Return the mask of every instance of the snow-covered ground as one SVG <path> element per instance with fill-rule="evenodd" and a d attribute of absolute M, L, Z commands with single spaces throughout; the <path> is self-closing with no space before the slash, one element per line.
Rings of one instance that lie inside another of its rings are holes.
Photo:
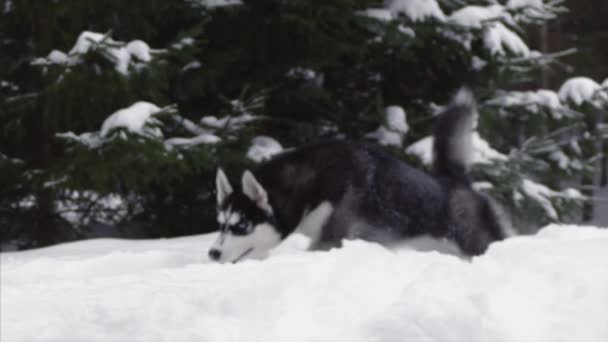
<path fill-rule="evenodd" d="M 291 238 L 266 260 L 221 265 L 207 262 L 206 253 L 216 234 L 161 240 L 138 240 L 98 239 L 65 244 L 43 249 L 1 254 L 0 337 L 1 342 L 29 341 L 414 341 L 608 341 L 608 229 L 571 226 L 549 226 L 534 236 L 516 237 L 493 245 L 484 256 L 467 260 L 435 252 L 422 252 L 404 248 L 389 250 L 375 244 L 358 241 L 347 242 L 344 248 L 323 252 L 303 252 L 306 242 L 300 235 Z"/>

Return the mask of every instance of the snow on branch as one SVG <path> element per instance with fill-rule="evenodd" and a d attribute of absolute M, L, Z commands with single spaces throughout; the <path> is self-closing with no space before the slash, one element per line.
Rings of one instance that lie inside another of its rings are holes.
<path fill-rule="evenodd" d="M 90 52 L 94 51 L 98 52 L 105 58 L 113 64 L 116 71 L 124 75 L 129 75 L 129 67 L 139 67 L 151 61 L 153 54 L 163 50 L 152 50 L 146 42 L 139 40 L 134 40 L 127 43 L 125 42 L 116 41 L 109 37 L 109 33 L 105 34 L 88 31 L 84 31 L 79 36 L 75 44 L 67 54 L 58 50 L 51 51 L 47 57 L 34 59 L 30 64 L 41 66 L 58 65 L 66 67 L 74 66 L 83 62 L 83 56 Z"/>
<path fill-rule="evenodd" d="M 509 158 L 504 154 L 492 148 L 487 141 L 480 136 L 478 132 L 473 132 L 472 139 L 473 149 L 472 160 L 473 164 L 491 164 L 497 161 L 505 161 Z M 433 142 L 434 140 L 432 136 L 428 136 L 407 147 L 405 153 L 418 157 L 425 165 L 429 166 L 432 164 L 433 156 Z"/>
<path fill-rule="evenodd" d="M 362 11 L 358 12 L 358 14 L 366 17 L 375 19 L 384 22 L 388 22 L 394 19 L 393 14 L 390 10 L 382 8 L 369 8 Z"/>
<path fill-rule="evenodd" d="M 494 55 L 505 55 L 506 53 L 505 48 L 515 54 L 521 56 L 529 56 L 530 50 L 524 41 L 514 32 L 501 23 L 497 22 L 491 25 L 487 28 L 483 38 L 485 47 Z"/>
<path fill-rule="evenodd" d="M 271 137 L 267 136 L 258 136 L 252 139 L 252 144 L 248 150 L 246 155 L 248 159 L 252 160 L 258 163 L 270 159 L 274 155 L 283 151 L 283 147 L 278 141 Z"/>
<path fill-rule="evenodd" d="M 402 107 L 398 106 L 390 106 L 385 109 L 384 123 L 374 131 L 366 134 L 366 137 L 377 140 L 380 145 L 391 146 L 402 147 L 405 134 L 409 131 L 409 127 L 406 114 Z"/>
<path fill-rule="evenodd" d="M 137 102 L 130 106 L 119 110 L 113 113 L 105 119 L 101 126 L 100 131 L 96 132 L 87 132 L 77 135 L 72 132 L 58 133 L 57 137 L 77 142 L 92 149 L 96 148 L 112 140 L 115 136 L 111 133 L 115 132 L 117 128 L 123 128 L 132 133 L 155 139 L 161 139 L 163 135 L 159 127 L 160 122 L 152 116 L 161 112 L 161 108 L 151 103 L 150 102 Z M 126 138 L 122 132 L 119 136 Z"/>
<path fill-rule="evenodd" d="M 393 15 L 404 14 L 413 21 L 423 21 L 429 18 L 433 18 L 441 21 L 445 21 L 445 15 L 435 0 L 385 0 L 385 6 Z"/>
<path fill-rule="evenodd" d="M 161 129 L 163 123 L 155 117 L 164 114 L 175 114 L 175 107 L 171 106 L 161 108 L 152 103 L 140 101 L 126 108 L 121 109 L 113 113 L 104 120 L 98 132 L 87 132 L 77 135 L 72 132 L 58 133 L 57 137 L 77 142 L 91 149 L 97 148 L 115 139 L 117 136 L 123 139 L 127 138 L 123 131 L 117 129 L 125 129 L 129 132 L 140 136 L 160 141 L 164 140 L 164 136 Z M 202 144 L 213 144 L 219 142 L 221 139 L 213 134 L 197 126 L 189 120 L 185 125 L 192 130 L 194 130 L 195 136 L 186 138 L 174 137 L 168 139 L 164 141 L 165 146 L 169 149 L 176 146 L 186 147 Z M 119 131 L 118 135 L 112 134 Z"/>
<path fill-rule="evenodd" d="M 557 14 L 565 12 L 566 8 L 560 5 L 565 1 L 563 0 L 550 0 L 546 1 L 542 0 L 509 0 L 506 4 L 506 8 L 511 12 L 513 17 L 518 21 L 525 23 L 539 23 L 557 17 Z"/>
<path fill-rule="evenodd" d="M 481 6 L 473 5 L 464 7 L 452 13 L 447 19 L 450 23 L 465 27 L 476 28 L 482 28 L 487 23 L 499 20 L 504 20 L 510 24 L 514 24 L 513 19 L 503 6 L 496 4 L 495 5 L 485 6 Z"/>
<path fill-rule="evenodd" d="M 534 91 L 506 91 L 498 92 L 498 95 L 492 99 L 488 100 L 485 104 L 494 107 L 498 107 L 501 113 L 505 113 L 505 108 L 523 108 L 531 113 L 538 114 L 543 112 L 543 110 L 547 110 L 552 117 L 557 120 L 567 117 L 575 116 L 576 113 L 571 110 L 562 103 L 557 93 L 551 90 L 545 89 L 541 89 Z"/>
<path fill-rule="evenodd" d="M 110 115 L 102 124 L 100 132 L 101 136 L 106 136 L 115 128 L 123 127 L 134 133 L 155 137 L 162 137 L 162 133 L 158 127 L 152 127 L 161 123 L 153 117 L 153 116 L 161 111 L 161 108 L 151 103 L 142 101 L 135 103 L 129 107 L 117 111 Z"/>
<path fill-rule="evenodd" d="M 608 106 L 608 87 L 599 84 L 590 78 L 584 77 L 576 77 L 568 80 L 561 86 L 558 93 L 561 100 L 567 103 L 571 103 L 577 106 L 580 106 L 584 103 L 589 103 L 596 107 L 600 108 Z"/>
<path fill-rule="evenodd" d="M 586 198 L 577 190 L 572 188 L 569 188 L 559 192 L 551 189 L 544 185 L 527 179 L 523 179 L 520 186 L 522 192 L 535 201 L 543 208 L 549 218 L 553 220 L 559 220 L 558 214 L 552 202 L 555 199 L 565 199 L 581 201 Z"/>
<path fill-rule="evenodd" d="M 376 19 L 384 22 L 388 22 L 399 17 L 399 15 L 403 15 L 412 21 L 417 22 L 433 19 L 441 21 L 445 21 L 446 17 L 436 0 L 384 0 L 384 8 L 371 8 L 358 12 L 361 15 Z"/>
<path fill-rule="evenodd" d="M 508 28 L 503 22 L 513 27 L 517 27 L 517 23 L 507 9 L 503 6 L 495 3 L 494 5 L 482 6 L 473 5 L 464 7 L 452 13 L 448 18 L 449 23 L 466 28 L 479 29 L 483 29 L 483 41 L 486 48 L 494 55 L 505 55 L 507 50 L 516 55 L 526 57 L 530 55 L 530 49 L 517 33 Z"/>
<path fill-rule="evenodd" d="M 243 4 L 242 0 L 190 0 L 190 4 L 191 3 L 195 5 L 201 6 L 205 8 L 212 9 L 224 7 L 235 6 L 243 5 Z"/>

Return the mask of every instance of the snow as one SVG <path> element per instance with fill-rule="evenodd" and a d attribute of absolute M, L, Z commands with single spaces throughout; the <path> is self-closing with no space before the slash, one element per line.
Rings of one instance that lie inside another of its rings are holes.
<path fill-rule="evenodd" d="M 466 6 L 452 13 L 448 18 L 448 22 L 462 26 L 476 28 L 481 28 L 485 22 L 502 18 L 508 19 L 509 15 L 505 11 L 504 7 L 497 4 L 487 6 L 478 6 L 476 5 Z"/>
<path fill-rule="evenodd" d="M 106 136 L 111 130 L 119 127 L 123 127 L 134 133 L 157 137 L 162 137 L 162 133 L 159 128 L 154 128 L 147 126 L 149 124 L 158 122 L 152 116 L 162 110 L 157 106 L 148 102 L 141 101 L 133 104 L 131 106 L 117 111 L 104 120 L 100 132 L 102 136 Z"/>
<path fill-rule="evenodd" d="M 546 213 L 548 217 L 554 220 L 558 220 L 558 215 L 550 199 L 558 198 L 562 198 L 576 200 L 583 200 L 584 196 L 578 190 L 570 188 L 564 190 L 560 192 L 555 191 L 542 184 L 527 179 L 523 179 L 521 185 L 521 190 L 540 205 Z"/>
<path fill-rule="evenodd" d="M 434 139 L 431 135 L 418 141 L 407 147 L 405 153 L 417 156 L 424 164 L 428 166 L 432 164 L 433 158 L 433 143 Z"/>
<path fill-rule="evenodd" d="M 237 130 L 243 127 L 247 123 L 253 121 L 257 119 L 256 117 L 248 113 L 245 113 L 240 115 L 234 116 L 225 116 L 221 118 L 217 118 L 216 116 L 204 116 L 200 121 L 203 125 L 218 129 Z"/>
<path fill-rule="evenodd" d="M 104 34 L 90 31 L 83 31 L 79 36 L 75 44 L 68 54 L 58 50 L 54 50 L 45 58 L 37 58 L 32 61 L 32 65 L 49 65 L 53 64 L 67 66 L 72 66 L 81 63 L 83 55 L 94 49 L 102 49 L 104 57 L 114 64 L 116 70 L 122 74 L 128 75 L 130 65 L 138 66 L 141 63 L 146 63 L 152 60 L 152 50 L 145 41 L 135 40 L 127 43 L 116 41 Z"/>
<path fill-rule="evenodd" d="M 475 190 L 479 191 L 488 190 L 494 188 L 494 186 L 492 183 L 484 181 L 480 181 L 478 182 L 474 182 L 472 185 Z"/>
<path fill-rule="evenodd" d="M 507 9 L 518 11 L 514 15 L 516 18 L 525 22 L 533 22 L 533 19 L 550 19 L 555 18 L 556 10 L 559 9 L 560 1 L 526 0 L 509 0 L 506 4 Z"/>
<path fill-rule="evenodd" d="M 411 38 L 415 38 L 416 36 L 416 32 L 410 27 L 400 24 L 398 27 L 399 32 L 400 32 L 405 35 L 410 37 Z M 380 74 L 379 76 L 381 76 Z"/>
<path fill-rule="evenodd" d="M 386 22 L 391 21 L 393 18 L 393 14 L 390 10 L 382 8 L 370 8 L 359 12 L 361 15 L 381 21 Z"/>
<path fill-rule="evenodd" d="M 530 55 L 530 50 L 523 40 L 515 33 L 502 24 L 497 22 L 490 25 L 489 26 L 486 31 L 483 38 L 485 47 L 493 54 L 498 55 L 505 55 L 505 48 L 517 55 L 526 57 Z"/>
<path fill-rule="evenodd" d="M 10 81 L 6 80 L 0 80 L 0 88 L 5 88 L 12 91 L 17 91 L 19 90 L 19 86 L 16 84 Z"/>
<path fill-rule="evenodd" d="M 558 93 L 560 98 L 563 102 L 570 102 L 580 106 L 586 101 L 599 107 L 601 107 L 602 103 L 608 103 L 608 96 L 605 90 L 602 92 L 602 87 L 598 83 L 591 79 L 586 77 L 575 77 L 566 81 L 560 88 Z"/>
<path fill-rule="evenodd" d="M 71 62 L 66 54 L 58 50 L 53 50 L 47 57 L 50 62 L 57 64 L 70 64 Z"/>
<path fill-rule="evenodd" d="M 445 20 L 445 15 L 439 6 L 436 0 L 385 0 L 385 7 L 391 11 L 394 15 L 402 13 L 414 21 L 423 21 L 429 18 L 437 19 L 442 21 Z"/>
<path fill-rule="evenodd" d="M 509 0 L 506 5 L 507 8 L 516 9 L 527 7 L 530 7 L 539 9 L 543 8 L 543 0 Z"/>
<path fill-rule="evenodd" d="M 107 141 L 101 137 L 98 132 L 85 132 L 77 136 L 74 132 L 70 131 L 68 132 L 57 133 L 56 137 L 64 139 L 73 141 L 83 145 L 90 149 L 94 149 L 104 144 Z"/>
<path fill-rule="evenodd" d="M 0 254 L 1 267 L 0 338 L 3 342 L 38 341 L 367 341 L 605 341 L 608 336 L 608 291 L 608 230 L 591 227 L 551 225 L 532 236 L 519 236 L 492 245 L 485 255 L 468 260 L 434 252 L 420 252 L 403 247 L 393 250 L 362 241 L 345 241 L 344 248 L 321 252 L 304 252 L 305 238 L 294 235 L 265 260 L 222 265 L 209 263 L 205 253 L 217 234 L 160 240 L 94 239 L 35 250 Z"/>
<path fill-rule="evenodd" d="M 570 159 L 562 150 L 558 149 L 550 153 L 549 158 L 557 163 L 559 168 L 565 170 L 567 169 L 570 164 Z"/>
<path fill-rule="evenodd" d="M 172 48 L 177 49 L 182 49 L 188 46 L 190 46 L 194 45 L 195 41 L 194 38 L 190 37 L 184 37 L 186 38 L 182 38 L 179 42 L 172 44 Z"/>
<path fill-rule="evenodd" d="M 478 132 L 472 132 L 472 150 L 473 148 L 472 161 L 473 164 L 491 164 L 495 161 L 504 161 L 508 159 L 506 155 L 499 152 L 491 147 L 488 142 L 481 137 Z M 406 153 L 417 156 L 426 166 L 431 165 L 433 158 L 433 136 L 428 136 L 414 143 L 406 148 Z"/>
<path fill-rule="evenodd" d="M 438 4 L 436 0 L 384 0 L 384 8 L 369 8 L 359 12 L 359 14 L 382 21 L 388 22 L 396 18 L 401 14 L 403 14 L 413 21 L 415 22 L 428 20 L 430 18 L 436 19 L 441 21 L 445 21 L 445 15 Z M 411 31 L 411 29 L 407 31 L 407 34 L 414 31 Z"/>
<path fill-rule="evenodd" d="M 448 22 L 465 27 L 480 29 L 484 28 L 483 39 L 485 47 L 494 55 L 505 55 L 507 50 L 516 55 L 526 57 L 530 56 L 530 49 L 520 37 L 514 32 L 505 26 L 501 21 L 515 26 L 515 21 L 502 5 L 496 4 L 486 6 L 481 6 L 473 5 L 464 7 L 452 13 L 448 18 Z M 466 46 L 470 45 L 470 41 L 465 38 L 463 42 Z"/>
<path fill-rule="evenodd" d="M 196 1 L 201 5 L 208 8 L 213 8 L 230 6 L 241 5 L 243 4 L 241 0 L 194 0 Z"/>
<path fill-rule="evenodd" d="M 183 146 L 181 147 L 190 146 L 194 146 L 202 144 L 214 144 L 220 142 L 221 138 L 213 134 L 209 133 L 203 133 L 196 136 L 186 138 L 182 137 L 178 137 L 170 138 L 165 140 L 165 144 L 169 146 Z"/>
<path fill-rule="evenodd" d="M 314 80 L 317 76 L 317 75 L 316 71 L 312 69 L 299 66 L 289 70 L 286 74 L 287 77 L 295 79 L 301 79 L 311 81 L 309 80 Z"/>
<path fill-rule="evenodd" d="M 384 146 L 389 146 L 402 147 L 403 143 L 403 134 L 386 128 L 385 126 L 380 126 L 374 131 L 366 134 L 365 137 L 376 140 L 380 144 Z"/>
<path fill-rule="evenodd" d="M 126 49 L 129 54 L 137 58 L 141 61 L 145 62 L 149 62 L 152 58 L 150 52 L 150 48 L 146 42 L 139 40 L 135 40 L 130 42 L 126 45 Z"/>
<path fill-rule="evenodd" d="M 246 155 L 248 159 L 252 160 L 258 163 L 270 159 L 274 155 L 282 151 L 283 151 L 283 147 L 278 141 L 271 137 L 267 136 L 258 136 L 252 139 L 252 144 L 248 150 Z"/>
<path fill-rule="evenodd" d="M 406 114 L 402 107 L 398 106 L 389 106 L 385 108 L 385 125 L 383 125 L 374 131 L 366 134 L 366 137 L 377 140 L 380 145 L 391 146 L 401 147 L 403 144 L 403 137 L 409 130 L 409 126 L 407 123 L 407 119 Z"/>
<path fill-rule="evenodd" d="M 202 66 L 202 65 L 199 60 L 195 60 L 190 62 L 183 67 L 182 67 L 181 71 L 184 72 L 191 70 L 195 70 L 201 68 Z"/>
<path fill-rule="evenodd" d="M 488 63 L 488 62 L 481 58 L 477 56 L 473 56 L 472 59 L 472 68 L 477 71 L 478 71 L 484 68 Z"/>
<path fill-rule="evenodd" d="M 154 127 L 160 125 L 160 121 L 154 118 L 155 114 L 159 113 L 163 110 L 154 104 L 147 102 L 141 101 L 135 103 L 128 107 L 119 110 L 113 113 L 104 120 L 99 132 L 87 132 L 77 135 L 72 132 L 57 133 L 56 136 L 67 140 L 71 140 L 84 145 L 91 149 L 99 147 L 113 139 L 109 134 L 113 129 L 122 127 L 133 133 L 152 138 L 162 138 L 163 134 L 159 127 Z"/>
<path fill-rule="evenodd" d="M 542 106 L 554 109 L 562 108 L 562 105 L 557 94 L 553 91 L 545 89 L 541 89 L 534 91 L 511 91 L 503 94 L 494 100 L 487 103 L 505 106 Z M 531 107 L 532 110 L 536 111 L 538 110 Z"/>
<path fill-rule="evenodd" d="M 535 91 L 513 91 L 503 92 L 493 99 L 489 100 L 486 104 L 502 107 L 524 107 L 525 109 L 534 113 L 540 113 L 545 108 L 550 109 L 550 113 L 554 119 L 560 119 L 568 112 L 561 102 L 557 93 L 551 90 L 545 89 L 540 89 Z"/>
<path fill-rule="evenodd" d="M 395 131 L 405 134 L 409 131 L 409 127 L 406 120 L 406 114 L 402 107 L 398 106 L 388 106 L 385 110 L 386 119 L 388 128 Z"/>

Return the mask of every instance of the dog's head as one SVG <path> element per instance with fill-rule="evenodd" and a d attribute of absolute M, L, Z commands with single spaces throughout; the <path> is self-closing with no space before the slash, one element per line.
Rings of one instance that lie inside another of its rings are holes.
<path fill-rule="evenodd" d="M 265 256 L 268 251 L 280 243 L 282 238 L 276 227 L 272 208 L 269 203 L 267 192 L 256 179 L 251 172 L 245 171 L 242 177 L 242 188 L 234 190 L 222 170 L 218 169 L 216 179 L 217 201 L 218 206 L 217 215 L 217 221 L 219 225 L 219 237 L 209 250 L 209 258 L 220 263 L 230 262 L 235 263 L 246 258 L 259 258 Z"/>

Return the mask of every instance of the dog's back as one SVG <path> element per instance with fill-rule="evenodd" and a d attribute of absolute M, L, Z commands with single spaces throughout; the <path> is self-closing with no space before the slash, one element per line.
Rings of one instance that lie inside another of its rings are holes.
<path fill-rule="evenodd" d="M 340 140 L 334 140 L 314 144 L 280 155 L 259 167 L 254 173 L 271 195 L 270 202 L 280 222 L 287 226 L 297 225 L 304 213 L 327 201 L 331 204 L 333 211 L 330 219 L 321 232 L 320 245 L 334 245 L 344 238 L 360 238 L 384 243 L 421 234 L 445 235 L 447 223 L 445 194 L 441 185 L 430 176 L 398 160 L 382 150 L 371 145 Z"/>

